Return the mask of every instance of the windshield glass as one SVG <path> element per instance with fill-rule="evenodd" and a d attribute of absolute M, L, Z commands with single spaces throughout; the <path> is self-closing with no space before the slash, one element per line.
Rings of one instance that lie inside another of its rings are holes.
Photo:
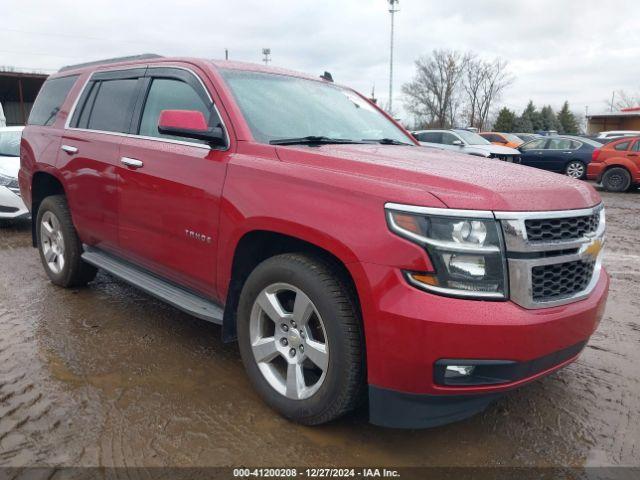
<path fill-rule="evenodd" d="M 502 134 L 508 141 L 513 142 L 522 143 L 522 140 L 518 137 L 515 135 L 507 133 L 504 133 Z"/>
<path fill-rule="evenodd" d="M 583 137 L 579 137 L 578 140 L 587 144 L 593 146 L 597 148 L 601 147 L 603 144 L 600 142 L 587 138 Z"/>
<path fill-rule="evenodd" d="M 376 109 L 353 91 L 327 83 L 283 75 L 222 69 L 221 72 L 232 92 L 256 140 L 265 143 L 278 140 L 313 136 L 354 141 L 388 139 L 413 144 L 412 140 Z"/>
<path fill-rule="evenodd" d="M 0 156 L 4 156 L 19 157 L 20 144 L 21 136 L 21 131 L 0 131 Z"/>
<path fill-rule="evenodd" d="M 475 133 L 469 131 L 463 130 L 454 130 L 456 134 L 460 136 L 467 144 L 472 145 L 488 145 L 491 143 L 479 135 Z"/>

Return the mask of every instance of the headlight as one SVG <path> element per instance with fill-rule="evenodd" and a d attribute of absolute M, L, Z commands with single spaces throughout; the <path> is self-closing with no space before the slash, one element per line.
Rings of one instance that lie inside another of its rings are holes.
<path fill-rule="evenodd" d="M 434 267 L 435 272 L 405 272 L 407 280 L 415 286 L 431 292 L 453 296 L 474 297 L 488 299 L 507 299 L 506 259 L 504 253 L 503 241 L 499 225 L 491 212 L 478 212 L 414 207 L 395 204 L 386 204 L 386 211 L 389 228 L 396 234 L 425 248 Z"/>
<path fill-rule="evenodd" d="M 2 186 L 10 188 L 18 188 L 18 182 L 16 178 L 4 175 L 5 174 L 0 174 L 0 186 Z"/>

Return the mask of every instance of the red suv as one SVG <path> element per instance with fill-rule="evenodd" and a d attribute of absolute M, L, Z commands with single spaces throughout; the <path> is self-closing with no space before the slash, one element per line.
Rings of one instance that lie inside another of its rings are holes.
<path fill-rule="evenodd" d="M 606 144 L 593 152 L 592 159 L 587 168 L 587 178 L 601 183 L 605 190 L 615 192 L 623 192 L 629 189 L 631 186 L 640 184 L 640 137 L 625 137 Z"/>
<path fill-rule="evenodd" d="M 33 243 L 53 284 L 72 288 L 92 281 L 98 267 L 199 318 L 221 324 L 225 341 L 237 341 L 249 379 L 262 398 L 285 417 L 306 424 L 320 424 L 340 416 L 368 399 L 371 422 L 381 425 L 412 428 L 433 426 L 461 419 L 482 410 L 499 395 L 574 362 L 600 321 L 608 289 L 608 277 L 601 265 L 605 218 L 602 202 L 594 188 L 575 180 L 523 166 L 420 147 L 406 130 L 359 93 L 325 79 L 257 65 L 192 59 L 144 56 L 66 68 L 48 79 L 37 98 L 22 139 L 20 185 L 33 219 Z"/>

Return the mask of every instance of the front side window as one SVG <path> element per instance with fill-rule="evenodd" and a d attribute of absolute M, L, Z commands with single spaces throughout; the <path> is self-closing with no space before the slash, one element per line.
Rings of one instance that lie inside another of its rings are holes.
<path fill-rule="evenodd" d="M 162 134 L 158 132 L 158 123 L 160 115 L 163 110 L 189 110 L 202 112 L 208 121 L 211 114 L 210 105 L 207 105 L 203 99 L 198 94 L 193 87 L 186 83 L 179 80 L 173 79 L 156 78 L 152 82 L 146 101 L 140 125 L 139 134 L 143 136 L 166 138 L 170 138 L 180 140 L 186 140 L 183 138 Z M 188 142 L 201 143 L 208 143 L 205 141 L 189 139 Z M 220 122 L 214 120 L 211 124 L 215 125 Z"/>
<path fill-rule="evenodd" d="M 0 156 L 11 157 L 20 157 L 20 149 L 21 131 L 0 131 Z"/>
<path fill-rule="evenodd" d="M 419 134 L 419 141 L 431 143 L 435 143 L 439 144 L 443 143 L 442 140 L 442 132 L 424 132 Z"/>
<path fill-rule="evenodd" d="M 451 133 L 447 132 L 443 132 L 442 135 L 442 143 L 448 145 L 454 145 L 455 140 L 456 141 L 460 141 L 460 139 L 455 135 Z"/>
<path fill-rule="evenodd" d="M 220 71 L 230 88 L 256 141 L 267 143 L 278 140 L 314 136 L 357 141 L 384 139 L 413 144 L 412 140 L 400 129 L 379 111 L 353 91 L 325 82 L 283 75 L 222 69 Z"/>
<path fill-rule="evenodd" d="M 69 92 L 77 80 L 78 76 L 72 76 L 52 79 L 45 82 L 40 90 L 29 115 L 28 124 L 30 125 L 49 126 L 53 124 L 59 111 Z"/>
<path fill-rule="evenodd" d="M 640 151 L 640 140 L 637 140 L 634 144 L 632 148 L 633 151 Z"/>
<path fill-rule="evenodd" d="M 129 129 L 135 97 L 137 90 L 138 79 L 118 79 L 116 80 L 104 80 L 99 82 L 94 88 L 98 88 L 95 94 L 95 99 L 90 111 L 87 128 L 93 130 L 126 133 Z M 89 106 L 85 104 L 85 109 Z"/>
<path fill-rule="evenodd" d="M 522 151 L 532 150 L 537 149 L 542 149 L 544 146 L 547 140 L 545 139 L 538 139 L 530 142 L 520 147 Z"/>

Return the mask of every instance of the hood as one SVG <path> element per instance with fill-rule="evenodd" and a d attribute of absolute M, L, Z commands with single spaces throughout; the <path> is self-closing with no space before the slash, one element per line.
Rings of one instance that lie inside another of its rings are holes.
<path fill-rule="evenodd" d="M 12 157 L 0 156 L 0 174 L 14 178 L 17 178 L 20 167 L 20 157 Z"/>
<path fill-rule="evenodd" d="M 281 161 L 301 164 L 375 180 L 385 192 L 376 192 L 388 201 L 404 203 L 408 200 L 417 205 L 428 205 L 430 193 L 450 208 L 507 211 L 537 211 L 587 208 L 599 204 L 600 198 L 596 191 L 588 184 L 562 175 L 511 163 L 435 149 L 405 146 L 357 144 L 359 145 L 325 145 L 317 147 L 299 146 L 280 146 L 275 149 Z"/>
<path fill-rule="evenodd" d="M 505 155 L 520 155 L 520 151 L 513 148 L 500 145 L 490 144 L 488 145 L 470 145 L 467 147 L 479 150 L 488 152 L 489 153 Z"/>

